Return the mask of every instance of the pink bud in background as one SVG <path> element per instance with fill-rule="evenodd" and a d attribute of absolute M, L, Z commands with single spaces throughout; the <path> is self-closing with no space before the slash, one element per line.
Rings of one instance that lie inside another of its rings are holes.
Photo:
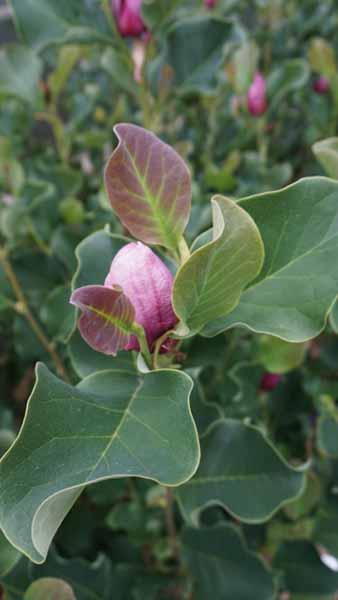
<path fill-rule="evenodd" d="M 112 6 L 115 16 L 119 32 L 124 37 L 138 37 L 147 30 L 141 16 L 141 10 L 142 0 L 112 0 Z"/>
<path fill-rule="evenodd" d="M 256 116 L 260 116 L 265 113 L 267 109 L 266 86 L 266 82 L 264 77 L 260 72 L 256 72 L 254 79 L 252 83 L 249 88 L 247 95 L 247 103 L 248 109 L 251 115 Z"/>
<path fill-rule="evenodd" d="M 282 378 L 282 376 L 278 374 L 266 372 L 263 376 L 260 385 L 260 389 L 263 391 L 270 391 L 274 389 L 280 382 Z"/>
<path fill-rule="evenodd" d="M 204 0 L 204 4 L 206 8 L 211 9 L 215 7 L 217 2 L 217 0 Z"/>
<path fill-rule="evenodd" d="M 319 76 L 313 83 L 313 90 L 318 94 L 325 94 L 329 91 L 330 87 L 330 85 L 329 81 L 326 77 L 322 76 Z"/>
<path fill-rule="evenodd" d="M 150 348 L 156 339 L 175 325 L 178 320 L 172 308 L 171 296 L 173 281 L 173 275 L 159 257 L 149 248 L 140 242 L 132 242 L 123 247 L 115 256 L 111 265 L 110 271 L 105 281 L 105 286 L 120 286 L 135 309 L 135 321 L 143 326 Z M 139 350 L 138 340 L 133 336 L 125 348 L 127 350 Z"/>

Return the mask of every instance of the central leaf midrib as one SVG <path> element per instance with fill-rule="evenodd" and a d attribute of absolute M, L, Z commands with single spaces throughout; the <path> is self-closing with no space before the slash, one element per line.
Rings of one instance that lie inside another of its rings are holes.
<path fill-rule="evenodd" d="M 139 170 L 134 158 L 126 143 L 125 148 L 141 186 L 144 194 L 145 199 L 152 211 L 155 219 L 158 223 L 159 228 L 163 237 L 167 242 L 170 247 L 175 247 L 176 243 L 175 237 L 171 233 L 162 217 L 161 211 L 159 211 L 156 200 L 153 203 L 153 196 L 151 192 L 148 187 L 147 183 L 144 177 Z"/>
<path fill-rule="evenodd" d="M 122 330 L 126 335 L 130 335 L 132 332 L 132 325 L 128 328 L 126 324 L 116 317 L 101 310 L 91 305 L 87 305 L 87 308 L 93 312 L 107 321 L 114 326 Z"/>

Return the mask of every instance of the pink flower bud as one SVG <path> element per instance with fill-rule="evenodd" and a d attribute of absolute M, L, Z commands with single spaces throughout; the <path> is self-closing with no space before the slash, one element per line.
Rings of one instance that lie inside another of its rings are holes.
<path fill-rule="evenodd" d="M 141 10 L 142 0 L 112 0 L 112 5 L 119 31 L 122 36 L 127 37 L 138 37 L 147 30 L 141 16 Z"/>
<path fill-rule="evenodd" d="M 217 2 L 217 0 L 204 0 L 204 4 L 207 9 L 211 9 L 215 7 Z"/>
<path fill-rule="evenodd" d="M 265 79 L 260 72 L 256 72 L 254 79 L 248 91 L 247 96 L 247 103 L 248 109 L 251 115 L 256 116 L 260 116 L 266 112 L 267 108 L 266 87 L 266 83 Z"/>
<path fill-rule="evenodd" d="M 329 91 L 330 87 L 330 85 L 329 81 L 326 77 L 322 76 L 319 76 L 313 83 L 313 90 L 318 94 L 325 94 Z"/>
<path fill-rule="evenodd" d="M 266 372 L 263 376 L 260 385 L 260 389 L 263 391 L 270 391 L 274 389 L 280 382 L 282 378 L 282 376 L 278 374 Z"/>
<path fill-rule="evenodd" d="M 132 242 L 123 247 L 114 258 L 104 285 L 111 286 L 117 285 L 121 287 L 124 293 L 132 304 L 135 310 L 135 321 L 143 326 L 150 348 L 156 339 L 175 325 L 178 320 L 172 308 L 171 296 L 173 281 L 173 275 L 159 257 L 149 248 L 140 242 Z M 124 349 L 129 350 L 139 350 L 139 343 L 134 335 Z"/>

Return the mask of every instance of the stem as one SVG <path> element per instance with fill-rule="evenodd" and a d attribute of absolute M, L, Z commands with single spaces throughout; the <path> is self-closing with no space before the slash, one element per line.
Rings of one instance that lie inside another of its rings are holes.
<path fill-rule="evenodd" d="M 45 335 L 40 325 L 34 316 L 29 306 L 26 298 L 8 257 L 6 249 L 0 246 L 0 263 L 12 288 L 17 300 L 17 304 L 15 305 L 15 309 L 17 312 L 25 317 L 41 344 L 50 356 L 55 366 L 58 373 L 65 381 L 69 382 L 70 380 L 61 359 L 58 354 L 53 344 Z"/>
<path fill-rule="evenodd" d="M 152 366 L 152 360 L 151 355 L 148 344 L 144 329 L 140 324 L 134 323 L 133 326 L 133 332 L 137 337 L 139 342 L 140 348 L 140 350 L 149 368 L 153 367 Z"/>
<path fill-rule="evenodd" d="M 183 236 L 182 236 L 180 240 L 179 241 L 178 248 L 180 259 L 180 260 L 182 264 L 188 260 L 190 256 L 190 251 L 188 246 Z"/>
<path fill-rule="evenodd" d="M 173 557 L 177 560 L 179 559 L 179 549 L 175 519 L 174 512 L 174 500 L 171 488 L 165 487 L 166 495 L 165 518 L 166 527 L 171 548 Z"/>

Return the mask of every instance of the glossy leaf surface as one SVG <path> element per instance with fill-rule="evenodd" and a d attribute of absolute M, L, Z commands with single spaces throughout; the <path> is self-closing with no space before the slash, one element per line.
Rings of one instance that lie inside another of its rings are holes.
<path fill-rule="evenodd" d="M 111 204 L 123 224 L 137 239 L 150 244 L 159 244 L 172 249 L 176 249 L 178 241 L 186 226 L 189 218 L 191 197 L 191 183 L 189 170 L 181 157 L 169 146 L 163 142 L 152 133 L 140 127 L 130 124 L 120 124 L 115 126 L 114 130 L 120 142 L 108 162 L 105 172 L 105 183 Z"/>
<path fill-rule="evenodd" d="M 209 505 L 219 505 L 225 507 L 232 515 L 246 522 L 260 522 L 266 520 L 283 504 L 300 494 L 304 485 L 304 474 L 290 467 L 267 439 L 254 427 L 245 425 L 238 421 L 227 419 L 216 422 L 201 440 L 201 464 L 195 476 L 188 482 L 175 491 L 185 517 L 196 524 L 201 510 Z"/>
<path fill-rule="evenodd" d="M 243 199 L 240 204 L 251 216 L 257 224 L 263 239 L 266 257 L 263 269 L 255 282 L 245 290 L 237 307 L 226 318 L 216 320 L 208 325 L 203 333 L 208 336 L 212 336 L 235 325 L 243 325 L 254 331 L 274 335 L 291 342 L 302 342 L 315 337 L 324 327 L 328 313 L 338 292 L 338 263 L 336 259 L 338 248 L 338 183 L 326 178 L 313 177 L 300 180 L 281 190 L 260 194 Z"/>
<path fill-rule="evenodd" d="M 60 381 L 41 364 L 37 367 L 37 381 L 29 402 L 23 426 L 15 443 L 0 463 L 0 525 L 11 542 L 36 562 L 41 562 L 45 557 L 54 533 L 85 485 L 111 477 L 137 476 L 152 479 L 165 485 L 179 485 L 192 476 L 199 462 L 199 444 L 189 405 L 189 397 L 192 387 L 192 380 L 183 373 L 171 370 L 159 370 L 140 377 L 108 370 L 86 378 L 75 388 Z"/>
<path fill-rule="evenodd" d="M 249 215 L 231 200 L 222 196 L 216 196 L 212 199 L 213 211 L 213 240 L 195 251 L 179 270 L 175 279 L 173 293 L 173 301 L 175 312 L 191 331 L 197 331 L 210 321 L 228 313 L 237 305 L 242 291 L 258 274 L 263 264 L 264 256 L 264 249 L 258 229 Z"/>

